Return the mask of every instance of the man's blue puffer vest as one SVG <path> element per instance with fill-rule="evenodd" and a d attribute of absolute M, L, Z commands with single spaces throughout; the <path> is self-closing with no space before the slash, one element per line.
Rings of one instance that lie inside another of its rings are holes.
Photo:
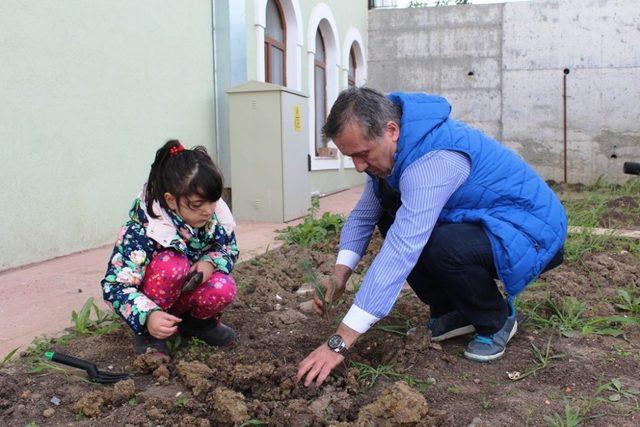
<path fill-rule="evenodd" d="M 438 222 L 455 223 L 482 223 L 491 243 L 497 272 L 509 296 L 515 296 L 540 274 L 544 268 L 564 244 L 567 228 L 567 222 L 564 208 L 555 194 L 538 174 L 515 153 L 479 131 L 449 118 L 451 107 L 444 98 L 425 94 L 396 92 L 389 95 L 390 99 L 402 108 L 400 133 L 393 170 L 387 181 L 392 188 L 399 192 L 399 182 L 404 170 L 416 160 L 428 152 L 434 150 L 452 150 L 465 153 L 470 158 L 471 168 L 469 178 L 451 197 L 440 214 Z M 380 189 L 375 185 L 376 194 L 380 195 Z"/>

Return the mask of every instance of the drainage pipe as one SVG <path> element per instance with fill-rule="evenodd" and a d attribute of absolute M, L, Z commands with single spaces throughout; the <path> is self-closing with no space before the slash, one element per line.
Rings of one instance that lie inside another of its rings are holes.
<path fill-rule="evenodd" d="M 563 146 L 564 168 L 564 173 L 563 177 L 564 179 L 564 183 L 568 182 L 567 174 L 568 176 L 567 157 L 567 76 L 570 71 L 567 67 L 563 71 Z"/>

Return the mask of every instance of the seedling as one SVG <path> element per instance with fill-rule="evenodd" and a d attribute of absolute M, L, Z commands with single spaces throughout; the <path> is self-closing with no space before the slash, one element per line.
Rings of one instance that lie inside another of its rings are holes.
<path fill-rule="evenodd" d="M 174 335 L 165 341 L 167 348 L 172 356 L 175 354 L 179 348 L 182 342 L 182 339 L 180 334 L 174 334 Z"/>
<path fill-rule="evenodd" d="M 635 289 L 631 288 L 628 290 L 624 289 L 618 290 L 618 293 L 615 305 L 620 310 L 632 313 L 633 315 L 640 316 L 640 297 Z"/>
<path fill-rule="evenodd" d="M 549 337 L 544 353 L 533 343 L 531 343 L 533 353 L 535 360 L 534 366 L 523 373 L 518 372 L 508 373 L 510 379 L 514 381 L 519 381 L 531 375 L 536 375 L 538 371 L 542 370 L 547 368 L 552 360 L 564 358 L 565 354 L 551 354 L 551 339 Z"/>
<path fill-rule="evenodd" d="M 311 284 L 317 296 L 319 297 L 323 304 L 323 318 L 328 319 L 335 305 L 334 301 L 326 298 L 326 294 L 330 292 L 333 296 L 333 289 L 326 290 L 320 281 L 317 274 L 310 261 L 304 259 L 299 261 L 298 266 L 303 274 L 303 279 Z M 332 280 L 329 281 L 330 286 L 335 286 Z"/>
<path fill-rule="evenodd" d="M 75 334 L 79 336 L 90 336 L 100 335 L 114 331 L 119 327 L 115 314 L 101 310 L 94 302 L 93 297 L 90 297 L 85 303 L 79 313 L 72 311 L 71 320 L 75 327 Z M 91 317 L 92 309 L 97 319 L 92 320 Z"/>
<path fill-rule="evenodd" d="M 430 385 L 427 381 L 421 380 L 407 374 L 404 374 L 393 371 L 388 365 L 379 365 L 375 368 L 369 365 L 351 360 L 351 365 L 357 368 L 359 372 L 356 377 L 359 383 L 364 384 L 367 389 L 373 387 L 379 378 L 383 377 L 392 378 L 397 378 L 402 380 L 408 385 L 412 387 L 417 387 L 422 392 L 426 391 Z"/>
<path fill-rule="evenodd" d="M 312 198 L 312 204 L 308 214 L 304 217 L 303 222 L 295 226 L 290 226 L 283 230 L 279 230 L 279 234 L 278 239 L 283 240 L 288 244 L 297 244 L 303 247 L 309 247 L 317 243 L 325 243 L 330 241 L 333 237 L 339 233 L 344 222 L 344 217 L 340 215 L 326 212 L 319 218 L 315 218 L 319 208 L 319 200 L 316 196 Z"/>
<path fill-rule="evenodd" d="M 12 358 L 20 347 L 17 347 L 10 351 L 0 362 L 0 368 L 4 367 Z"/>

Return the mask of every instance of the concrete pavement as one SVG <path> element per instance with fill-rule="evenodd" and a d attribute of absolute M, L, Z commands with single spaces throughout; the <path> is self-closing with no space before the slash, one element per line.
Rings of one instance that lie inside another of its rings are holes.
<path fill-rule="evenodd" d="M 99 284 L 103 277 L 113 245 L 101 247 L 0 273 L 0 286 L 6 299 L 0 307 L 0 359 L 11 350 L 19 346 L 23 351 L 36 336 L 55 336 L 71 325 L 70 319 L 72 310 L 78 311 L 91 295 L 103 308 L 101 288 Z M 277 235 L 276 230 L 299 223 L 298 219 L 285 224 L 279 223 L 238 222 L 236 234 L 241 254 L 240 260 L 244 261 L 281 245 L 281 241 L 275 239 Z M 363 186 L 358 186 L 320 199 L 320 214 L 327 211 L 347 215 L 360 197 Z"/>

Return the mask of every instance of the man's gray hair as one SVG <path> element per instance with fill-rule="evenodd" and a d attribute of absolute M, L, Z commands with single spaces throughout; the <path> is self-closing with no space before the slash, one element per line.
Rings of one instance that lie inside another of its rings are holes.
<path fill-rule="evenodd" d="M 324 136 L 332 139 L 339 135 L 350 122 L 354 121 L 361 125 L 365 139 L 370 140 L 382 136 L 388 122 L 393 121 L 399 125 L 402 113 L 401 108 L 382 94 L 374 89 L 363 87 L 351 87 L 341 92 L 333 106 L 322 130 Z"/>

